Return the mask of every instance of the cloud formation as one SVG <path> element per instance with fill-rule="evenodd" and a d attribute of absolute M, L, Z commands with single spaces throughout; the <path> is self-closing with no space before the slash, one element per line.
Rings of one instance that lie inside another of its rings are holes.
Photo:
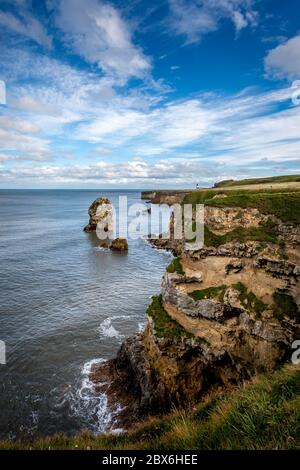
<path fill-rule="evenodd" d="M 96 0 L 59 0 L 56 15 L 56 22 L 58 26 L 64 33 L 66 42 L 72 47 L 73 51 L 83 57 L 86 61 L 96 65 L 107 74 L 111 74 L 122 80 L 126 80 L 132 77 L 143 78 L 150 68 L 150 61 L 143 53 L 140 48 L 133 44 L 132 39 L 132 33 L 129 26 L 115 7 L 107 3 Z"/>
<path fill-rule="evenodd" d="M 281 44 L 269 51 L 265 59 L 265 69 L 268 75 L 274 78 L 278 78 L 280 79 L 284 78 L 295 79 L 300 78 L 300 34 L 290 39 L 283 44 Z"/>
<path fill-rule="evenodd" d="M 52 46 L 52 38 L 46 31 L 44 27 L 39 20 L 36 19 L 30 12 L 23 8 L 19 6 L 17 14 L 6 12 L 0 10 L 0 27 L 7 30 L 12 33 L 17 34 L 24 36 L 45 47 L 50 49 Z"/>
<path fill-rule="evenodd" d="M 259 14 L 252 8 L 256 0 L 169 0 L 170 12 L 171 12 L 170 27 L 172 32 L 185 37 L 185 44 L 192 44 L 197 43 L 201 40 L 203 36 L 218 29 L 222 20 L 227 19 L 231 20 L 234 25 L 237 32 L 248 26 L 256 26 Z"/>
<path fill-rule="evenodd" d="M 179 56 L 161 55 L 160 43 L 157 56 L 165 59 L 160 69 L 179 89 L 172 89 L 159 78 L 155 81 L 150 74 L 158 76 L 156 63 L 149 58 L 136 41 L 134 26 L 128 19 L 131 10 L 100 0 L 46 0 L 50 17 L 46 19 L 44 9 L 38 20 L 32 13 L 30 1 L 18 0 L 18 9 L 12 7 L 0 12 L 0 25 L 5 23 L 4 35 L 9 38 L 6 45 L 1 45 L 0 77 L 8 84 L 7 105 L 0 108 L 0 179 L 6 185 L 22 181 L 39 185 L 113 185 L 142 187 L 160 185 L 191 185 L 236 176 L 250 176 L 252 170 L 276 171 L 287 166 L 292 171 L 299 166 L 299 148 L 300 108 L 292 98 L 296 91 L 278 84 L 273 91 L 259 91 L 263 88 L 245 88 L 240 93 L 229 91 L 241 87 L 238 79 L 225 91 L 201 92 L 202 76 L 195 70 L 195 77 L 187 77 L 183 58 L 190 51 L 180 48 Z M 224 22 L 231 23 L 237 33 L 247 27 L 254 27 L 258 21 L 257 0 L 169 0 L 170 10 L 168 20 L 169 31 L 183 37 L 186 45 L 198 43 L 204 35 L 219 29 Z M 270 50 L 265 60 L 266 72 L 276 78 L 295 78 L 299 71 L 299 35 Z M 149 15 L 157 14 L 154 4 Z M 43 23 L 49 25 L 49 31 L 45 30 Z M 166 24 L 165 15 L 161 21 Z M 180 73 L 174 73 L 180 66 Z"/>

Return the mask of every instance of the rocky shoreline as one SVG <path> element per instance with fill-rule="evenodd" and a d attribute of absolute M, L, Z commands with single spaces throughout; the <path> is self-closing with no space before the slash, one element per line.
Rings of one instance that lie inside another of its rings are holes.
<path fill-rule="evenodd" d="M 235 207 L 213 207 L 206 205 L 205 210 L 205 225 L 212 235 L 201 250 L 186 251 L 182 242 L 160 239 L 152 241 L 154 247 L 172 250 L 177 256 L 167 269 L 162 281 L 161 294 L 153 299 L 147 311 L 148 324 L 143 331 L 125 340 L 115 358 L 93 367 L 90 377 L 98 391 L 106 393 L 112 407 L 117 401 L 121 406 L 115 425 L 124 429 L 129 429 L 140 421 L 154 415 L 162 415 L 173 409 L 192 407 L 208 394 L 234 387 L 260 372 L 273 370 L 291 357 L 293 341 L 300 338 L 300 292 L 299 288 L 300 272 L 300 234 L 299 225 L 284 222 L 275 215 L 271 215 L 254 208 L 245 210 Z M 254 237 L 268 223 L 275 234 L 257 242 Z M 249 240 L 239 239 L 241 227 L 249 236 Z M 230 233 L 237 233 L 236 238 L 228 242 L 227 238 Z"/>

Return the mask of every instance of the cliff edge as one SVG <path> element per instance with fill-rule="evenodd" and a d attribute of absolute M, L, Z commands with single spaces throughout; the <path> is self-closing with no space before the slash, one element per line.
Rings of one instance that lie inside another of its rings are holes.
<path fill-rule="evenodd" d="M 272 371 L 285 362 L 290 361 L 293 350 L 293 342 L 300 338 L 300 185 L 296 182 L 296 186 L 277 189 L 262 186 L 258 189 L 216 189 L 188 192 L 182 201 L 193 204 L 201 203 L 205 205 L 205 241 L 204 248 L 186 251 L 183 243 L 173 246 L 177 256 L 167 268 L 162 283 L 160 295 L 153 297 L 147 312 L 148 322 L 144 331 L 126 340 L 122 345 L 116 358 L 93 369 L 91 376 L 100 391 L 106 391 L 112 402 L 117 401 L 124 407 L 119 416 L 119 425 L 129 428 L 137 421 L 151 415 L 166 413 L 172 409 L 192 407 L 206 396 L 218 391 L 232 388 L 260 372 Z"/>

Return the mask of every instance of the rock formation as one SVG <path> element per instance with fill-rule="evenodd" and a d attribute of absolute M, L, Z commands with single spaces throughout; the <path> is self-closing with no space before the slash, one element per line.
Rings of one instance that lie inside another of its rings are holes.
<path fill-rule="evenodd" d="M 88 233 L 95 232 L 99 239 L 99 245 L 106 248 L 109 248 L 114 251 L 118 251 L 123 252 L 128 251 L 128 241 L 124 238 L 113 238 L 113 208 L 110 200 L 104 197 L 100 197 L 95 200 L 91 205 L 88 210 L 89 218 L 89 223 L 84 227 L 84 231 Z"/>
<path fill-rule="evenodd" d="M 112 228 L 112 207 L 111 203 L 109 199 L 104 197 L 100 197 L 95 200 L 91 205 L 88 210 L 89 218 L 89 223 L 84 227 L 84 231 L 89 233 L 92 232 L 96 232 L 97 226 L 101 221 L 105 221 L 106 229 L 107 233 L 111 232 Z"/>
<path fill-rule="evenodd" d="M 221 387 L 232 387 L 260 371 L 271 371 L 291 357 L 293 340 L 300 339 L 300 255 L 299 251 L 300 239 L 299 223 L 281 220 L 277 213 L 272 214 L 268 206 L 268 211 L 262 211 L 257 208 L 217 207 L 205 205 L 205 244 L 201 250 L 185 251 L 184 244 L 168 242 L 161 246 L 171 248 L 179 256 L 171 263 L 163 277 L 160 296 L 154 298 L 147 311 L 148 323 L 144 331 L 126 340 L 122 345 L 115 359 L 96 367 L 92 374 L 93 379 L 103 391 L 103 382 L 108 383 L 105 387 L 112 402 L 117 399 L 125 407 L 119 416 L 119 424 L 126 427 L 136 420 L 154 414 L 164 413 L 174 406 L 179 407 L 191 406 L 207 393 Z"/>
<path fill-rule="evenodd" d="M 114 251 L 119 251 L 121 252 L 128 251 L 128 243 L 127 239 L 123 238 L 117 238 L 113 240 L 110 246 L 110 249 Z"/>

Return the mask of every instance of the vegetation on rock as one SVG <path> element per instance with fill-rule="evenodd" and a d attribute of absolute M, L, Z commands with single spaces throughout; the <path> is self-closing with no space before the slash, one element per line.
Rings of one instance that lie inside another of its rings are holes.
<path fill-rule="evenodd" d="M 175 338 L 179 339 L 184 338 L 188 338 L 193 339 L 200 344 L 207 341 L 203 338 L 197 337 L 185 330 L 176 320 L 172 319 L 168 313 L 165 309 L 162 302 L 162 295 L 154 296 L 153 295 L 151 304 L 147 307 L 146 313 L 152 320 L 154 324 L 155 332 L 156 336 L 160 338 Z"/>
<path fill-rule="evenodd" d="M 215 299 L 219 301 L 219 302 L 223 302 L 224 298 L 224 295 L 227 287 L 226 285 L 222 285 L 220 286 L 210 287 L 200 290 L 196 290 L 190 293 L 190 296 L 195 300 L 211 299 Z"/>
<path fill-rule="evenodd" d="M 292 296 L 286 293 L 285 293 L 277 291 L 273 293 L 273 298 L 275 306 L 274 309 L 274 314 L 276 318 L 281 319 L 285 316 L 287 316 L 291 318 L 295 318 L 297 317 L 299 312 L 298 309 L 297 305 L 294 300 Z"/>
<path fill-rule="evenodd" d="M 238 189 L 238 190 L 220 190 L 219 191 L 213 190 L 209 190 L 193 191 L 184 198 L 183 204 L 204 204 L 217 207 L 238 207 L 242 209 L 251 208 L 255 208 L 264 214 L 274 215 L 286 223 L 300 224 L 300 190 L 292 189 L 271 189 L 249 190 Z"/>
<path fill-rule="evenodd" d="M 205 246 L 210 247 L 210 246 L 215 247 L 231 242 L 238 241 L 236 242 L 255 241 L 276 243 L 277 239 L 276 232 L 276 227 L 278 226 L 271 221 L 269 221 L 264 224 L 262 224 L 258 227 L 236 228 L 222 235 L 216 234 L 209 229 L 207 225 L 205 225 L 204 230 L 204 240 Z"/>
<path fill-rule="evenodd" d="M 267 309 L 268 305 L 264 303 L 264 302 L 257 298 L 253 292 L 248 290 L 246 286 L 243 283 L 239 282 L 235 284 L 232 287 L 239 291 L 240 295 L 239 294 L 239 298 L 243 306 L 250 311 L 256 314 L 258 317 Z"/>
<path fill-rule="evenodd" d="M 184 271 L 182 266 L 180 257 L 175 257 L 166 269 L 167 272 L 170 273 L 174 273 L 176 272 L 177 274 L 184 275 Z"/>
<path fill-rule="evenodd" d="M 222 187 L 226 187 L 239 186 L 259 184 L 268 184 L 279 183 L 296 182 L 300 182 L 300 175 L 282 175 L 284 176 L 280 176 L 261 178 L 255 178 L 239 180 L 228 180 L 220 181 L 213 186 L 217 188 Z"/>

